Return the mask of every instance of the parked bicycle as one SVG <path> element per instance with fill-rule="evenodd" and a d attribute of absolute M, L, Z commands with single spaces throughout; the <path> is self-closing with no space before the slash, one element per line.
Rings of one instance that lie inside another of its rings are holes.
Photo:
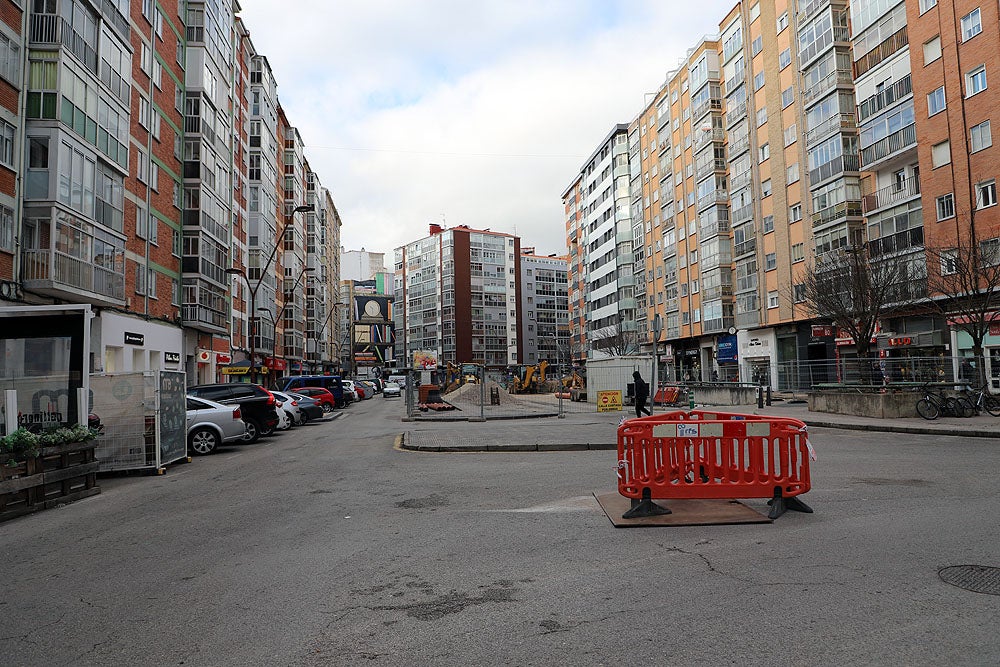
<path fill-rule="evenodd" d="M 924 394 L 922 398 L 917 401 L 916 410 L 921 417 L 927 420 L 935 420 L 942 416 L 947 417 L 965 417 L 975 415 L 975 408 L 970 400 L 964 397 L 946 396 L 943 390 L 933 390 L 928 383 L 922 386 Z"/>
<path fill-rule="evenodd" d="M 975 413 L 979 414 L 986 412 L 992 416 L 1000 416 L 1000 398 L 990 393 L 988 387 L 984 386 L 976 389 L 968 390 L 967 394 L 967 398 L 972 404 Z"/>

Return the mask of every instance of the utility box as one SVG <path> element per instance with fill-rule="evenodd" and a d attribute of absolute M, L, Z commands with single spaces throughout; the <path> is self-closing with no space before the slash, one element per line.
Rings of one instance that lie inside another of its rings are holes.
<path fill-rule="evenodd" d="M 596 405 L 598 392 L 603 391 L 620 391 L 623 398 L 629 396 L 628 385 L 634 385 L 633 373 L 638 370 L 643 380 L 652 386 L 653 382 L 653 357 L 646 355 L 636 355 L 593 359 L 588 359 L 586 364 L 587 384 L 586 391 L 587 401 Z"/>

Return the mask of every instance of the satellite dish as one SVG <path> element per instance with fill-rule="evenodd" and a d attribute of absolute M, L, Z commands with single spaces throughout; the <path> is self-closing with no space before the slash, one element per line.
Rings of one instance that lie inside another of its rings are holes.
<path fill-rule="evenodd" d="M 700 130 L 704 132 L 708 132 L 712 131 L 713 127 L 711 123 L 707 122 L 700 127 Z"/>

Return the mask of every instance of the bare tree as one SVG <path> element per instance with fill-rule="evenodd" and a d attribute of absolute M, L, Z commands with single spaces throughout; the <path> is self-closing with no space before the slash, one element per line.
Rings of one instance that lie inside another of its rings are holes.
<path fill-rule="evenodd" d="M 811 306 L 817 316 L 826 318 L 853 338 L 859 361 L 859 372 L 863 383 L 870 383 L 872 378 L 872 340 L 884 315 L 892 309 L 909 304 L 917 293 L 922 292 L 922 269 L 914 270 L 915 264 L 903 261 L 874 256 L 868 244 L 828 252 L 818 257 L 815 264 L 805 269 L 800 286 L 801 296 Z"/>
<path fill-rule="evenodd" d="M 612 356 L 626 356 L 638 354 L 639 350 L 639 340 L 636 332 L 627 330 L 622 321 L 614 325 L 595 331 L 590 337 L 593 349 L 598 350 Z"/>
<path fill-rule="evenodd" d="M 994 244 L 978 244 L 974 235 L 958 234 L 956 242 L 949 247 L 927 248 L 928 264 L 928 309 L 932 312 L 941 315 L 955 328 L 966 333 L 971 338 L 979 386 L 987 385 L 983 344 L 992 324 L 1000 324 L 1000 254 L 1000 249 Z"/>

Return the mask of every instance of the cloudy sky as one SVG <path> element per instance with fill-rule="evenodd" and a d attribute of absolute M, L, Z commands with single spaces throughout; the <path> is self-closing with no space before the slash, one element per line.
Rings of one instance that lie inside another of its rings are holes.
<path fill-rule="evenodd" d="M 278 95 L 291 123 L 302 133 L 309 162 L 331 193 L 343 219 L 342 242 L 345 249 L 384 252 L 390 270 L 394 248 L 427 235 L 428 223 L 461 224 L 517 234 L 541 254 L 566 252 L 561 193 L 615 123 L 631 121 L 641 110 L 645 93 L 655 91 L 700 35 L 717 33 L 719 21 L 736 0 L 516 0 L 492 3 L 463 0 L 368 0 L 361 2 L 318 0 L 241 0 L 242 15 L 258 51 L 267 56 L 278 82 Z"/>

